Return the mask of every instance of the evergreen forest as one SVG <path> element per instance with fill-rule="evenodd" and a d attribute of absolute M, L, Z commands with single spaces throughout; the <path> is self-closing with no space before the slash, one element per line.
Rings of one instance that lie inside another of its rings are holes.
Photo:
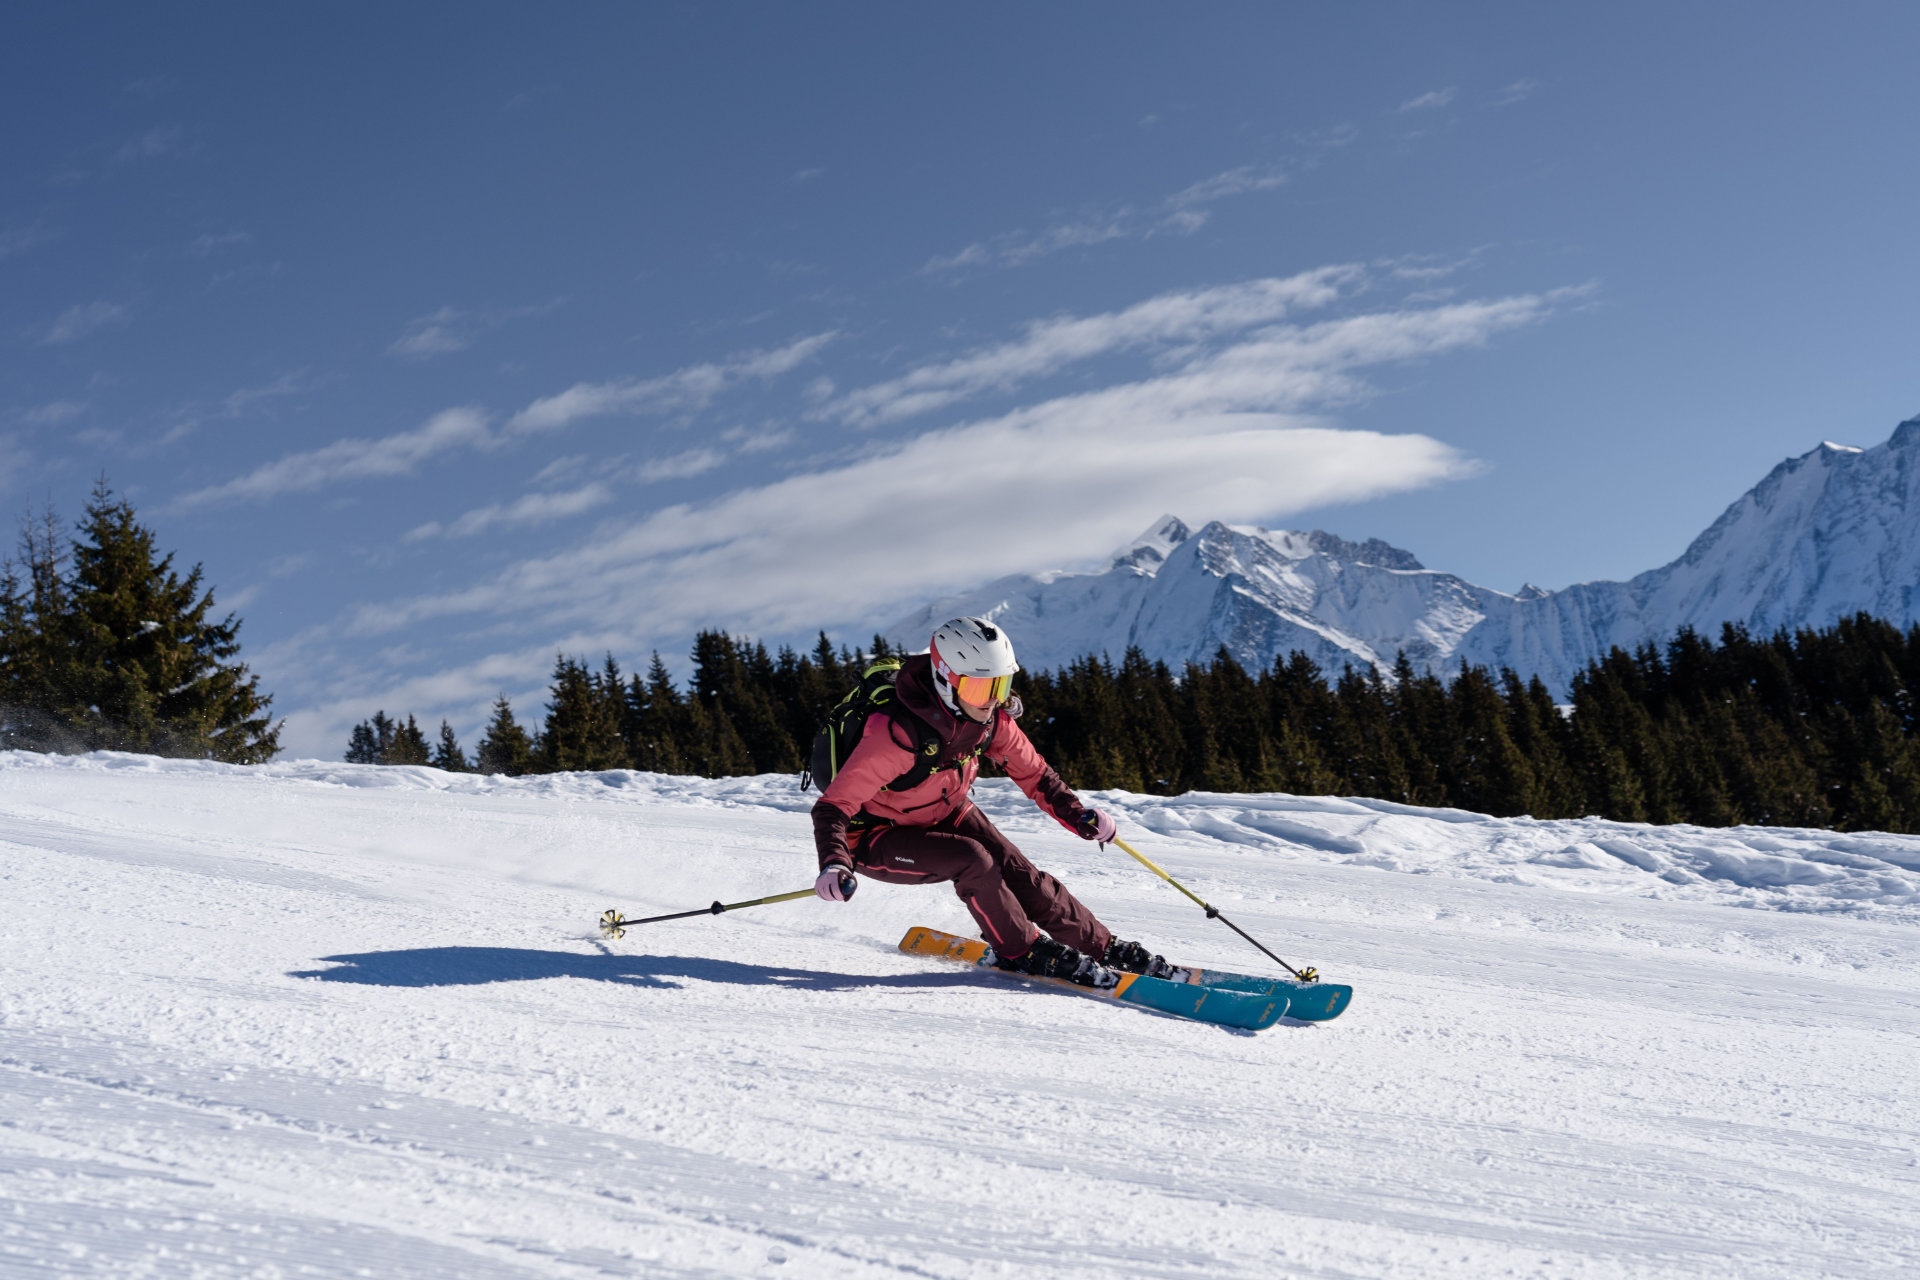
<path fill-rule="evenodd" d="M 1130 650 L 1119 662 L 1088 656 L 1061 670 L 1021 675 L 1022 727 L 1072 787 L 1171 795 L 1193 790 L 1336 794 L 1539 819 L 1599 815 L 1628 822 L 1783 825 L 1911 832 L 1920 826 L 1920 626 L 1904 631 L 1862 613 L 1828 628 L 1758 637 L 1729 624 L 1715 641 L 1690 630 L 1631 653 L 1616 649 L 1574 679 L 1570 704 L 1557 705 L 1541 682 L 1465 664 L 1447 680 L 1415 672 L 1403 657 L 1391 675 L 1349 667 L 1331 674 L 1298 652 L 1263 671 L 1245 671 L 1225 652 L 1177 671 Z M 835 648 L 824 634 L 806 655 L 704 631 L 693 644 L 691 680 L 679 689 L 656 652 L 646 673 L 624 674 L 610 654 L 598 668 L 571 656 L 556 659 L 543 721 L 528 728 L 502 696 L 471 761 L 445 721 L 433 743 L 409 715 L 403 723 L 381 713 L 354 729 L 348 758 L 371 763 L 420 763 L 509 774 L 625 768 L 714 776 L 800 771 L 824 714 L 889 647 L 877 636 L 863 654 Z"/>
<path fill-rule="evenodd" d="M 17 557 L 0 572 L 0 747 L 41 751 L 121 750 L 240 763 L 269 761 L 278 749 L 279 726 L 269 715 L 271 700 L 238 657 L 240 621 L 232 613 L 218 618 L 198 564 L 183 576 L 174 569 L 172 554 L 159 554 L 154 533 L 139 523 L 135 509 L 100 481 L 73 536 L 65 535 L 51 509 L 24 521 Z"/>

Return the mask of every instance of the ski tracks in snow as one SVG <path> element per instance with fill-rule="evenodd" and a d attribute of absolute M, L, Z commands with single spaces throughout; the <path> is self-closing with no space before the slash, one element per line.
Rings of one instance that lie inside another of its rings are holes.
<path fill-rule="evenodd" d="M 661 911 L 794 888 L 813 874 L 806 801 L 787 779 L 675 779 L 628 773 L 510 780 L 301 761 L 252 769 L 124 756 L 0 758 L 0 1274 L 30 1276 L 1000 1276 L 1882 1276 L 1912 1266 L 1920 1223 L 1920 950 L 1906 893 L 1920 840 L 1894 836 L 1529 822 L 1352 800 L 1277 796 L 1102 796 L 1160 863 L 1281 951 L 1356 986 L 1355 1006 L 1337 1022 L 1239 1035 L 918 963 L 892 949 L 908 924 L 967 928 L 950 892 L 868 884 L 848 907 L 802 902 L 642 929 L 602 946 L 589 929 L 605 906 Z M 984 784 L 982 807 L 1121 930 L 1195 962 L 1248 970 L 1253 954 L 1129 860 L 1066 836 L 1003 783 Z"/>

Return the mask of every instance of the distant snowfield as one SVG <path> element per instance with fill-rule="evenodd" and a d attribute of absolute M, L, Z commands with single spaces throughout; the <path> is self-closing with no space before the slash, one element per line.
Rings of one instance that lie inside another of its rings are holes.
<path fill-rule="evenodd" d="M 950 891 L 866 884 L 846 907 L 811 900 L 649 927 L 603 946 L 592 927 L 600 910 L 669 911 L 804 887 L 813 878 L 806 796 L 787 777 L 705 780 L 622 773 L 510 780 L 302 761 L 247 769 L 137 756 L 0 758 L 0 1274 L 200 1277 L 975 1276 L 1105 1277 L 1890 1276 L 1920 1268 L 1920 837 L 1499 819 L 1374 802 L 1276 796 L 1102 797 L 1140 848 L 1277 950 L 1357 989 L 1337 1022 L 1233 1033 L 900 955 L 893 946 L 911 923 L 970 931 Z M 1122 855 L 1074 840 L 999 781 L 978 788 L 983 807 L 1117 929 L 1182 959 L 1259 972 L 1263 959 Z"/>

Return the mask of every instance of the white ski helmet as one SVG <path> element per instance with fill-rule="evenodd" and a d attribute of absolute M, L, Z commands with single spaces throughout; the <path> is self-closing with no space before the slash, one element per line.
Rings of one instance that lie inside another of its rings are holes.
<path fill-rule="evenodd" d="M 929 643 L 935 689 L 944 706 L 956 716 L 963 716 L 960 700 L 982 709 L 1005 703 L 1010 697 L 1012 676 L 1020 669 L 1015 659 L 1013 646 L 1003 630 L 981 617 L 958 617 L 937 627 Z"/>

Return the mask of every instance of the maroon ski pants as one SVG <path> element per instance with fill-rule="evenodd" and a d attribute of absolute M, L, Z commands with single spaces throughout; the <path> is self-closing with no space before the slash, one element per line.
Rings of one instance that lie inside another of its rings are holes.
<path fill-rule="evenodd" d="M 961 814 L 930 827 L 885 826 L 864 839 L 856 852 L 856 872 L 877 880 L 900 884 L 950 882 L 996 952 L 1007 957 L 1025 954 L 1042 927 L 1053 938 L 1098 959 L 1104 954 L 1112 933 L 1054 877 L 1039 869 L 979 811 L 970 804 Z"/>

